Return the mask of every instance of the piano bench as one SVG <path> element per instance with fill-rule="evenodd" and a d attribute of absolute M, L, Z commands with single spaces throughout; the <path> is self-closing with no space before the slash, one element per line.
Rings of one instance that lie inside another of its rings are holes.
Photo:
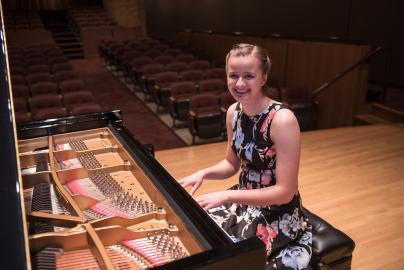
<path fill-rule="evenodd" d="M 355 247 L 354 241 L 347 235 L 316 215 L 304 208 L 304 212 L 313 228 L 312 258 L 310 264 L 310 269 L 317 270 L 347 270 L 351 269 L 352 254 Z"/>

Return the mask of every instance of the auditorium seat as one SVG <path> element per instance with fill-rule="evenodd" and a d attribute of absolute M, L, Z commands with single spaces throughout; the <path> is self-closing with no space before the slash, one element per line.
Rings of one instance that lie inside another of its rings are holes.
<path fill-rule="evenodd" d="M 27 99 L 20 97 L 21 98 L 15 97 L 13 99 L 14 110 L 15 114 L 15 118 L 16 122 L 31 121 L 32 119 L 31 114 L 28 109 Z"/>
<path fill-rule="evenodd" d="M 195 140 L 196 136 L 205 139 L 218 137 L 223 135 L 223 128 L 224 124 L 222 118 L 222 114 L 216 96 L 211 94 L 199 94 L 201 95 L 196 95 L 190 98 L 190 109 L 189 130 L 192 136 L 192 144 L 195 144 Z"/>
<path fill-rule="evenodd" d="M 67 111 L 69 115 L 77 114 L 79 112 L 94 112 L 94 108 L 95 108 L 94 104 L 96 104 L 95 99 L 92 93 L 88 91 L 79 91 L 75 92 L 71 92 L 67 93 L 63 96 L 63 101 L 65 105 Z M 101 111 L 100 105 L 96 111 Z"/>
<path fill-rule="evenodd" d="M 30 93 L 29 88 L 25 85 L 12 85 L 12 89 L 13 97 L 16 98 L 23 98 L 28 99 L 30 95 Z"/>
<path fill-rule="evenodd" d="M 26 80 L 24 76 L 20 75 L 11 75 L 11 81 L 13 86 L 16 85 L 26 85 Z"/>
<path fill-rule="evenodd" d="M 32 84 L 30 88 L 31 94 L 33 97 L 35 96 L 47 94 L 58 94 L 58 87 L 56 83 L 52 82 L 37 82 L 39 83 Z"/>
<path fill-rule="evenodd" d="M 164 54 L 164 55 L 159 56 L 154 59 L 154 61 L 163 65 L 166 65 L 170 63 L 175 62 L 175 58 L 173 56 Z"/>
<path fill-rule="evenodd" d="M 283 87 L 281 91 L 282 102 L 290 108 L 294 112 L 297 119 L 299 123 L 300 128 L 302 131 L 313 130 L 315 127 L 314 113 L 314 108 L 307 90 L 303 88 Z"/>
<path fill-rule="evenodd" d="M 166 65 L 166 70 L 169 71 L 181 72 L 187 70 L 188 68 L 188 67 L 187 63 L 183 62 L 172 62 Z"/>
<path fill-rule="evenodd" d="M 204 79 L 204 75 L 202 70 L 194 69 L 190 70 L 186 70 L 179 73 L 179 78 L 184 81 L 192 81 L 196 83 L 200 83 L 198 82 Z"/>
<path fill-rule="evenodd" d="M 62 81 L 59 85 L 60 92 L 64 94 L 70 92 L 80 91 L 85 89 L 85 85 L 83 81 L 80 79 L 74 79 L 70 80 L 68 80 Z"/>
<path fill-rule="evenodd" d="M 195 60 L 189 63 L 190 70 L 191 69 L 198 69 L 205 70 L 210 68 L 211 66 L 209 61 L 205 60 Z"/>
<path fill-rule="evenodd" d="M 98 104 L 94 103 L 87 103 L 85 104 L 81 104 L 77 105 L 70 110 L 69 114 L 72 115 L 76 115 L 88 113 L 94 113 L 103 111 L 102 107 Z"/>
<path fill-rule="evenodd" d="M 155 75 L 155 84 L 152 91 L 152 95 L 156 104 L 157 104 L 157 113 L 161 112 L 160 111 L 160 107 L 167 107 L 169 103 L 169 99 L 171 95 L 170 90 L 170 85 L 173 83 L 178 81 L 178 74 L 177 72 L 169 71 L 165 71 L 167 72 L 162 72 Z"/>
<path fill-rule="evenodd" d="M 54 75 L 55 81 L 59 84 L 64 81 L 69 80 L 78 79 L 77 75 L 72 71 L 68 71 L 69 70 L 65 71 L 60 71 L 55 73 Z"/>
<path fill-rule="evenodd" d="M 175 57 L 175 61 L 189 63 L 193 61 L 194 61 L 195 58 L 193 54 L 180 54 Z"/>
<path fill-rule="evenodd" d="M 159 56 L 163 54 L 162 53 L 160 50 L 155 49 L 151 49 L 149 50 L 144 52 L 143 55 L 147 57 L 154 58 L 155 58 Z"/>
<path fill-rule="evenodd" d="M 26 68 L 28 74 L 39 73 L 48 73 L 50 72 L 49 65 L 42 64 L 39 64 L 35 65 L 31 65 Z"/>
<path fill-rule="evenodd" d="M 146 99 L 151 96 L 152 90 L 149 90 L 154 87 L 155 81 L 154 76 L 155 78 L 155 75 L 164 71 L 164 66 L 161 64 L 155 63 L 153 64 L 148 64 L 144 66 L 142 70 L 142 74 L 140 82 L 140 84 L 143 88 L 143 91 L 145 95 L 145 99 Z"/>
<path fill-rule="evenodd" d="M 32 73 L 34 74 L 29 74 L 26 76 L 26 80 L 29 87 L 30 87 L 34 84 L 41 82 L 53 82 L 53 80 L 52 76 L 48 73 Z"/>
<path fill-rule="evenodd" d="M 57 73 L 63 71 L 73 71 L 73 69 L 70 63 L 66 62 L 64 63 L 56 63 L 51 66 L 51 69 L 52 73 Z"/>
<path fill-rule="evenodd" d="M 219 79 L 226 80 L 226 76 L 227 77 L 225 68 L 209 68 L 205 70 L 205 78 L 208 79 Z"/>
<path fill-rule="evenodd" d="M 49 118 L 54 118 L 66 116 L 66 111 L 62 104 L 60 99 L 58 95 L 54 94 L 50 94 L 46 95 L 41 95 L 33 97 L 30 101 L 30 105 L 32 116 L 34 120 L 41 120 Z"/>
<path fill-rule="evenodd" d="M 26 70 L 24 66 L 10 65 L 10 73 L 13 77 L 13 75 L 25 76 L 26 74 Z"/>
<path fill-rule="evenodd" d="M 131 69 L 128 74 L 130 78 L 135 85 L 139 84 L 140 75 L 139 74 L 140 71 L 143 67 L 144 66 L 148 64 L 152 64 L 153 63 L 153 59 L 149 57 L 137 57 L 139 58 L 135 58 L 130 64 L 131 65 Z"/>
<path fill-rule="evenodd" d="M 195 83 L 191 81 L 182 81 L 180 82 L 176 82 L 171 84 L 170 88 L 171 94 L 169 101 L 169 111 L 173 121 L 173 128 L 177 127 L 176 126 L 176 120 L 183 121 L 188 121 L 189 117 L 189 98 L 193 96 L 197 93 Z"/>
<path fill-rule="evenodd" d="M 174 57 L 174 59 L 177 55 L 182 54 L 182 51 L 180 49 L 170 48 L 171 49 L 167 49 L 164 53 L 164 55 L 168 55 Z"/>
<path fill-rule="evenodd" d="M 220 79 L 207 79 L 199 82 L 199 93 L 209 93 L 218 96 L 224 92 L 226 91 L 226 85 L 224 81 Z"/>

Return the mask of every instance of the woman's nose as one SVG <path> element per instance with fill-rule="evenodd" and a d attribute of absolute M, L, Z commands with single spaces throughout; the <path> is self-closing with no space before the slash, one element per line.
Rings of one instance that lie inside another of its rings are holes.
<path fill-rule="evenodd" d="M 244 86 L 245 85 L 244 81 L 242 77 L 239 77 L 236 82 L 236 86 Z"/>

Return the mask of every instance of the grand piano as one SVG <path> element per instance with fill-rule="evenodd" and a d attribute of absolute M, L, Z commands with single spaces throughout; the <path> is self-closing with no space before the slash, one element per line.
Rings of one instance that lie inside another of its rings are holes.
<path fill-rule="evenodd" d="M 0 151 L 1 159 L 0 202 L 3 209 L 0 223 L 2 251 L 1 265 L 2 269 L 172 269 L 265 269 L 265 247 L 258 237 L 235 243 L 228 237 L 153 156 L 152 148 L 141 144 L 125 127 L 118 111 L 106 112 L 15 124 L 7 55 L 2 24 L 1 32 L 2 40 L 1 63 L 0 115 L 1 137 Z"/>

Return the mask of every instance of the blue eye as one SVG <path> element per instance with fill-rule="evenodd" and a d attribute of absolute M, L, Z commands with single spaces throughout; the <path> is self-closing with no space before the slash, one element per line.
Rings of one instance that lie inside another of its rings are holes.
<path fill-rule="evenodd" d="M 248 80 L 254 79 L 254 76 L 250 74 L 249 74 L 245 76 L 245 79 Z"/>
<path fill-rule="evenodd" d="M 238 79 L 238 76 L 234 74 L 230 74 L 228 77 L 231 79 L 235 80 Z"/>

